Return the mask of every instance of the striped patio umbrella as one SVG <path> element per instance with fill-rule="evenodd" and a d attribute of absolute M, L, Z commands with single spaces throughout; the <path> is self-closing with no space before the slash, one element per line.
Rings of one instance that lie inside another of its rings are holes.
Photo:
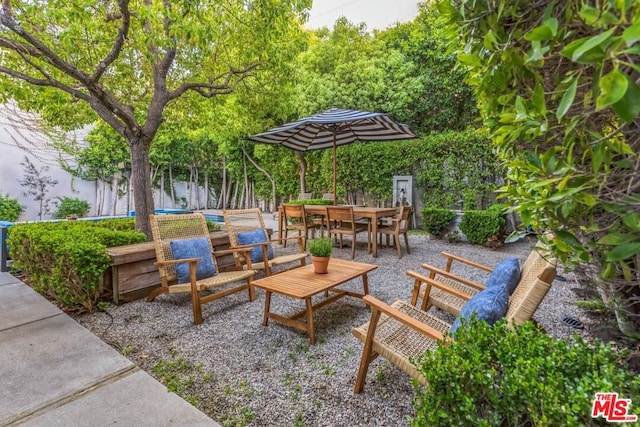
<path fill-rule="evenodd" d="M 286 124 L 249 137 L 251 141 L 280 145 L 302 152 L 333 147 L 333 184 L 334 204 L 337 204 L 336 168 L 337 164 L 337 146 L 349 144 L 358 141 L 362 142 L 387 141 L 418 138 L 407 125 L 395 122 L 384 113 L 376 113 L 332 108 L 326 111 Z"/>

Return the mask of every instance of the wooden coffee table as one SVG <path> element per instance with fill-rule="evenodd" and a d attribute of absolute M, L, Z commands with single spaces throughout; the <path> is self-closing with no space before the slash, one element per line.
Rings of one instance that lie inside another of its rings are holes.
<path fill-rule="evenodd" d="M 315 335 L 313 317 L 314 311 L 347 295 L 361 299 L 364 295 L 368 295 L 368 282 L 367 273 L 377 268 L 377 265 L 368 264 L 334 258 L 329 262 L 329 270 L 327 274 L 315 274 L 313 268 L 313 264 L 297 268 L 252 281 L 252 286 L 266 290 L 263 325 L 267 326 L 269 317 L 270 318 L 308 333 L 312 345 L 315 344 Z M 305 300 L 306 309 L 289 317 L 270 312 L 270 302 L 272 293 L 278 294 L 298 299 Z M 363 294 L 340 289 L 335 287 L 358 277 L 362 277 L 363 285 Z M 334 294 L 312 305 L 312 297 L 323 292 L 330 292 Z M 300 319 L 306 316 L 307 321 L 303 323 Z"/>

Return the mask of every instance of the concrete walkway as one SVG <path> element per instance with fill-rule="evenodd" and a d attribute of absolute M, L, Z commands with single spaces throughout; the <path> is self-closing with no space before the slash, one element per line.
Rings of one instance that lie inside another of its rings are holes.
<path fill-rule="evenodd" d="M 0 426 L 13 425 L 42 426 L 97 426 L 108 425 L 137 426 L 220 426 L 218 424 L 175 394 L 170 392 L 156 380 L 80 325 L 28 286 L 8 273 L 0 273 Z"/>

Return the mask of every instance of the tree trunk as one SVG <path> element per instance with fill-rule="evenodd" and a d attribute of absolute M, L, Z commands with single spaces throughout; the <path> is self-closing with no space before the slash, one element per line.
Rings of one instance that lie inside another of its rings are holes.
<path fill-rule="evenodd" d="M 296 157 L 297 157 L 300 164 L 299 178 L 300 182 L 300 187 L 301 193 L 305 193 L 307 192 L 306 181 L 306 175 L 307 165 L 305 157 L 303 152 L 296 151 Z"/>
<path fill-rule="evenodd" d="M 117 173 L 113 176 L 112 180 L 111 187 L 112 194 L 111 192 L 111 206 L 110 212 L 111 210 L 111 215 L 115 216 L 117 213 L 118 188 L 118 182 L 119 174 Z"/>
<path fill-rule="evenodd" d="M 150 142 L 145 142 L 141 139 L 132 139 L 128 141 L 130 149 L 131 157 L 132 176 L 131 178 L 134 196 L 134 207 L 136 215 L 135 226 L 136 230 L 145 234 L 150 241 L 152 239 L 149 215 L 154 212 L 154 205 L 152 193 L 151 174 L 149 157 L 150 147 Z"/>

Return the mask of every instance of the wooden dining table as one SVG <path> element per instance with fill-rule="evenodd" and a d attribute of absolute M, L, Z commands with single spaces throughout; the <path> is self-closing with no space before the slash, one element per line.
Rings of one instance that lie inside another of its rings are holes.
<path fill-rule="evenodd" d="M 377 257 L 377 233 L 379 219 L 387 217 L 391 217 L 397 214 L 397 209 L 392 207 L 386 208 L 382 208 L 362 206 L 358 206 L 352 205 L 355 218 L 367 218 L 371 223 L 373 245 L 372 246 L 372 253 L 373 257 Z M 310 215 L 317 215 L 326 216 L 326 205 L 305 205 L 305 212 Z M 278 212 L 278 236 L 282 236 L 283 234 L 285 220 L 282 206 L 280 206 Z"/>

